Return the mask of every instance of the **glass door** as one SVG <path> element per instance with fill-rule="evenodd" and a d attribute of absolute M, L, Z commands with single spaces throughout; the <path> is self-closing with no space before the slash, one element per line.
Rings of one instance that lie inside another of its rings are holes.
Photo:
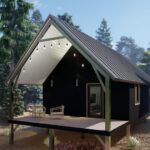
<path fill-rule="evenodd" d="M 102 112 L 103 114 L 102 109 L 103 109 L 102 106 L 102 89 L 100 85 L 101 84 L 87 84 L 87 109 L 88 117 L 102 117 Z"/>

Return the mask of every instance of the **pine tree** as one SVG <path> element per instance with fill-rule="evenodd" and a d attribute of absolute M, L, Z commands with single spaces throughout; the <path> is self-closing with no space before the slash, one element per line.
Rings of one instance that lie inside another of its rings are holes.
<path fill-rule="evenodd" d="M 11 109 L 8 109 L 11 107 L 10 92 L 9 87 L 5 86 L 4 85 L 3 90 L 4 94 L 3 92 L 4 99 L 2 100 L 1 101 L 1 109 L 0 118 L 4 120 L 9 119 L 11 111 Z M 24 103 L 22 94 L 20 89 L 15 89 L 14 92 L 14 100 L 15 100 L 13 104 L 14 114 L 14 116 L 19 116 L 17 115 L 23 114 L 25 108 L 24 107 Z"/>
<path fill-rule="evenodd" d="M 1 18 L 0 29 L 1 34 L 2 32 L 1 44 L 2 42 L 3 51 L 8 51 L 9 55 L 9 59 L 11 60 L 11 67 L 13 68 L 14 66 L 17 62 L 25 49 L 30 41 L 31 41 L 33 35 L 30 33 L 32 27 L 33 29 L 33 26 L 29 20 L 28 17 L 29 10 L 32 8 L 32 5 L 24 0 L 1 0 L 0 3 L 0 14 Z"/>
<path fill-rule="evenodd" d="M 0 34 L 1 32 L 0 45 L 1 49 L 0 50 L 0 109 L 0 113 L 4 115 L 2 116 L 7 118 L 7 114 L 9 114 L 10 102 L 10 93 L 9 87 L 6 86 L 4 82 L 5 82 L 8 74 L 9 74 L 10 70 L 13 70 L 15 65 L 18 61 L 20 57 L 33 37 L 35 33 L 31 31 L 34 29 L 34 24 L 30 21 L 28 17 L 29 11 L 32 7 L 32 4 L 29 3 L 24 0 L 0 0 Z M 16 107 L 18 104 L 23 105 L 22 96 L 19 89 L 15 89 L 15 97 L 17 98 L 16 105 L 17 103 Z M 14 109 L 16 110 L 15 114 L 21 113 L 23 110 L 22 111 L 23 106 L 20 106 Z"/>
<path fill-rule="evenodd" d="M 79 26 L 74 24 L 73 19 L 72 21 L 72 16 L 67 13 L 62 14 L 64 15 L 58 15 L 58 18 L 66 22 L 72 26 L 73 26 L 79 30 L 81 30 Z"/>
<path fill-rule="evenodd" d="M 44 22 L 43 21 L 42 16 L 39 10 L 37 9 L 34 11 L 33 11 L 31 19 L 34 24 L 35 24 L 39 27 L 41 27 L 42 26 Z"/>
<path fill-rule="evenodd" d="M 149 75 L 150 75 L 150 48 L 147 48 L 147 51 L 144 52 L 143 59 L 142 57 L 140 64 L 139 62 L 139 67 Z"/>
<path fill-rule="evenodd" d="M 107 22 L 104 18 L 101 22 L 100 26 L 96 32 L 97 36 L 96 37 L 97 40 L 103 44 L 111 48 L 112 48 L 112 43 L 111 45 L 112 39 L 110 29 L 107 24 Z"/>
<path fill-rule="evenodd" d="M 20 87 L 23 94 L 25 106 L 27 109 L 28 104 L 33 103 L 42 103 L 42 97 L 43 99 L 42 94 L 42 86 L 38 85 L 40 86 L 36 85 L 24 85 L 20 86 Z"/>
<path fill-rule="evenodd" d="M 117 53 L 118 52 L 124 56 L 128 59 L 135 64 L 139 63 L 140 62 L 142 58 L 144 53 L 144 49 L 143 48 L 138 46 L 135 42 L 135 40 L 131 37 L 121 36 L 123 37 L 121 37 L 119 42 L 117 42 L 116 49 Z"/>

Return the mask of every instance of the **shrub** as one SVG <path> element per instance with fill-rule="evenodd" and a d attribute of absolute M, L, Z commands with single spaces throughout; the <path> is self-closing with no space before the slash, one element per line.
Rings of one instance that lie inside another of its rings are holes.
<path fill-rule="evenodd" d="M 139 145 L 139 141 L 134 137 L 131 136 L 129 139 L 127 146 L 133 148 L 131 147 L 135 147 Z"/>

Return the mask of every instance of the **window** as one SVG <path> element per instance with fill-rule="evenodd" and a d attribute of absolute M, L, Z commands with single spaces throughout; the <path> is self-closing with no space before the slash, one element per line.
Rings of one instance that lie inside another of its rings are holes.
<path fill-rule="evenodd" d="M 135 85 L 134 88 L 134 95 L 135 105 L 139 105 L 140 103 L 140 85 Z"/>
<path fill-rule="evenodd" d="M 87 86 L 87 113 L 89 114 L 86 114 L 90 117 L 98 117 L 102 116 L 103 111 L 102 108 L 102 89 L 99 83 L 88 83 Z"/>

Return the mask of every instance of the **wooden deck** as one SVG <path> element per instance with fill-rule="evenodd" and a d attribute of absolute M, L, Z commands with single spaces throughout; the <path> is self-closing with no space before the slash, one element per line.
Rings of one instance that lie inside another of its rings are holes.
<path fill-rule="evenodd" d="M 112 120 L 111 121 L 111 129 L 110 131 L 106 131 L 105 128 L 105 119 L 95 118 L 78 117 L 66 116 L 53 118 L 53 117 L 48 116 L 41 118 L 34 117 L 30 116 L 25 116 L 27 117 L 16 118 L 8 121 L 9 123 L 22 125 L 26 125 L 40 127 L 52 129 L 58 129 L 62 130 L 75 131 L 87 133 L 91 133 L 93 134 L 110 136 L 113 131 L 117 130 L 117 129 L 128 125 L 129 124 L 128 121 Z"/>

